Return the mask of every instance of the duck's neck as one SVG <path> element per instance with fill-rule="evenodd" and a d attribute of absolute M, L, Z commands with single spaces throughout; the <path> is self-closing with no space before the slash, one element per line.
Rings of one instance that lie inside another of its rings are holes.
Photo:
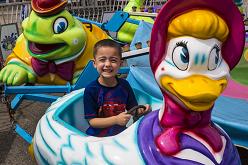
<path fill-rule="evenodd" d="M 163 128 L 178 127 L 185 130 L 190 129 L 197 127 L 201 127 L 210 124 L 212 108 L 206 111 L 199 112 L 186 109 L 187 108 L 184 108 L 176 102 L 166 94 L 162 94 L 164 95 L 164 105 L 162 111 L 162 113 L 160 119 L 160 124 Z"/>
<path fill-rule="evenodd" d="M 159 149 L 164 153 L 168 155 L 173 155 L 181 150 L 180 141 L 180 137 L 179 139 L 180 134 L 184 132 L 189 132 L 188 131 L 193 133 L 209 144 L 214 151 L 217 152 L 221 151 L 223 144 L 220 133 L 212 123 L 211 125 L 211 114 L 212 108 L 208 110 L 200 112 L 194 111 L 189 110 L 180 105 L 171 98 L 164 93 L 164 106 L 163 113 L 160 119 L 160 125 L 163 129 L 160 135 L 156 139 L 156 143 Z M 170 144 L 169 147 L 165 145 Z"/>

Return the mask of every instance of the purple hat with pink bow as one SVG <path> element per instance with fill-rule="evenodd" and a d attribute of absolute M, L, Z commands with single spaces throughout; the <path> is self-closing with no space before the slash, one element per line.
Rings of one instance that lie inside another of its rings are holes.
<path fill-rule="evenodd" d="M 166 3 L 160 11 L 158 15 L 154 24 L 151 36 L 150 57 L 150 62 L 153 72 L 155 72 L 158 66 L 164 58 L 166 50 L 166 45 L 168 38 L 167 33 L 169 24 L 171 20 L 180 15 L 189 11 L 196 9 L 204 9 L 209 10 L 214 12 L 222 18 L 226 23 L 229 29 L 229 34 L 227 40 L 223 43 L 222 50 L 222 54 L 224 59 L 232 70 L 235 67 L 241 58 L 244 46 L 245 38 L 245 30 L 243 22 L 243 18 L 240 12 L 232 0 L 183 0 L 179 1 L 175 0 L 170 0 L 166 2 Z"/>

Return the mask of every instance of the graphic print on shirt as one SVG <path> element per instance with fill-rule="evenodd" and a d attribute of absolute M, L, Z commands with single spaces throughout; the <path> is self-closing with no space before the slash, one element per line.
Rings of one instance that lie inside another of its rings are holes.
<path fill-rule="evenodd" d="M 127 92 L 124 91 L 119 88 L 116 89 L 118 90 L 110 90 L 107 92 L 106 93 L 101 89 L 99 93 L 98 101 L 98 105 L 100 105 L 99 112 L 98 110 L 98 115 L 102 117 L 106 117 L 115 116 L 125 111 L 126 107 L 126 100 L 123 100 L 123 98 L 127 98 Z M 120 97 L 121 96 L 123 97 Z"/>

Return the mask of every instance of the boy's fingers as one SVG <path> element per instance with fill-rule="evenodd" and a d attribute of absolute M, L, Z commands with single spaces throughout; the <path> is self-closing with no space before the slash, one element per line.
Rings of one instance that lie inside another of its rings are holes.
<path fill-rule="evenodd" d="M 138 109 L 138 114 L 141 114 L 147 111 L 149 109 L 145 108 L 147 109 L 141 108 Z"/>
<path fill-rule="evenodd" d="M 125 117 L 129 119 L 130 117 L 131 119 L 131 115 L 130 114 L 126 114 Z"/>
<path fill-rule="evenodd" d="M 126 115 L 126 112 L 122 112 L 119 114 L 117 115 L 124 116 Z"/>
<path fill-rule="evenodd" d="M 152 107 L 148 104 L 146 104 L 146 108 L 145 112 L 149 111 L 151 108 Z"/>
<path fill-rule="evenodd" d="M 128 117 L 123 119 L 126 121 L 129 121 L 130 119 L 130 117 Z"/>

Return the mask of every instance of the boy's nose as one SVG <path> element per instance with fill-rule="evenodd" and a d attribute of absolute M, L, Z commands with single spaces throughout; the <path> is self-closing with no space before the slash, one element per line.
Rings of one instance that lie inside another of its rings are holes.
<path fill-rule="evenodd" d="M 112 63 L 108 60 L 106 60 L 105 65 L 106 66 L 110 66 L 111 64 Z"/>

